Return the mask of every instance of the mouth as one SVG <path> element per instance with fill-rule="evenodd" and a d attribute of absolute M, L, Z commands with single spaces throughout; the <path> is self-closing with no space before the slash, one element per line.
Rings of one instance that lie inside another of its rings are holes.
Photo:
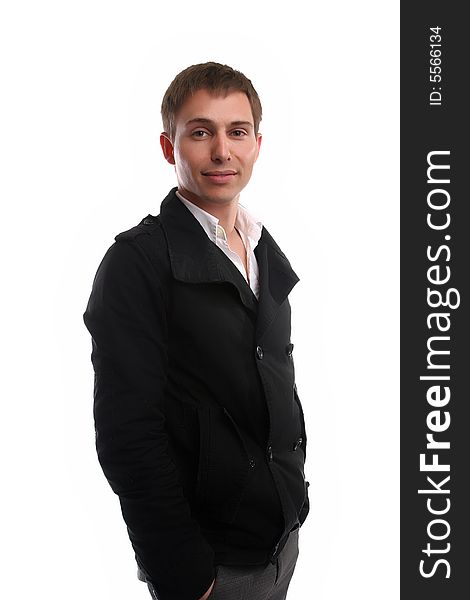
<path fill-rule="evenodd" d="M 202 175 L 206 177 L 210 180 L 215 183 L 226 183 L 232 180 L 234 176 L 236 176 L 237 172 L 232 170 L 225 170 L 217 171 L 208 171 L 202 172 Z"/>

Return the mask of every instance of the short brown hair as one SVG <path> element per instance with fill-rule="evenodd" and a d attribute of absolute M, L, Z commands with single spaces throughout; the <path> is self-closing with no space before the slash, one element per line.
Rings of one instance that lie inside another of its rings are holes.
<path fill-rule="evenodd" d="M 198 90 L 205 89 L 216 94 L 238 91 L 245 93 L 249 100 L 254 121 L 254 130 L 257 135 L 262 115 L 262 109 L 260 100 L 257 93 L 250 80 L 242 73 L 228 66 L 213 62 L 208 62 L 190 66 L 178 74 L 167 89 L 163 98 L 161 109 L 164 130 L 173 141 L 175 133 L 175 120 L 178 111 L 187 99 Z"/>

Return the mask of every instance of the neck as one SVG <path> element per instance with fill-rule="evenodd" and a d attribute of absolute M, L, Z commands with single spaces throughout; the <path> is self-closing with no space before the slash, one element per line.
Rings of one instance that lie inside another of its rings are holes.
<path fill-rule="evenodd" d="M 234 230 L 238 207 L 238 197 L 231 202 L 225 205 L 217 205 L 212 204 L 205 207 L 203 205 L 201 208 L 218 219 L 220 226 L 222 226 L 225 231 L 227 236 L 231 234 Z"/>
<path fill-rule="evenodd" d="M 234 230 L 238 208 L 239 198 L 239 194 L 231 200 L 226 202 L 214 201 L 204 198 L 196 197 L 181 188 L 178 188 L 179 193 L 191 202 L 200 208 L 218 219 L 220 226 L 222 226 L 228 237 Z"/>

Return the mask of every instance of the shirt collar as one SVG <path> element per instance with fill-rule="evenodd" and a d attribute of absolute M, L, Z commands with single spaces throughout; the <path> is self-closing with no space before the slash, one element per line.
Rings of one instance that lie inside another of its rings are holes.
<path fill-rule="evenodd" d="M 175 191 L 177 196 L 198 221 L 210 239 L 216 244 L 218 238 L 223 238 L 226 242 L 226 235 L 223 227 L 219 226 L 219 219 L 187 200 L 179 191 Z M 235 225 L 238 230 L 249 238 L 252 244 L 253 250 L 258 243 L 262 232 L 262 223 L 257 219 L 243 206 L 239 204 L 238 207 Z"/>

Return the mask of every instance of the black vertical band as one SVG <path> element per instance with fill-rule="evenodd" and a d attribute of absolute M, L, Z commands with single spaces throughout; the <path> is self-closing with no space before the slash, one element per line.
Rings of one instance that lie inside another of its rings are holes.
<path fill-rule="evenodd" d="M 467 182 L 470 164 L 468 148 L 470 107 L 467 101 L 470 27 L 463 14 L 464 3 L 431 1 L 417 3 L 401 2 L 401 440 L 401 598 L 406 599 L 460 599 L 470 593 L 469 537 L 470 509 L 470 398 L 467 382 L 470 371 L 469 328 L 470 222 L 470 196 Z"/>

